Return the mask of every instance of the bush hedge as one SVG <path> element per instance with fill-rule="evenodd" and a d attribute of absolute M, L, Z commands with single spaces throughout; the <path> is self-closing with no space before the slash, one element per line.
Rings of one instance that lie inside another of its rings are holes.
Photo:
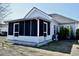
<path fill-rule="evenodd" d="M 59 37 L 60 35 L 59 39 L 61 40 L 64 39 L 68 39 L 69 35 L 69 29 L 68 28 L 60 27 Z"/>
<path fill-rule="evenodd" d="M 77 29 L 76 32 L 76 39 L 79 39 L 79 29 Z"/>

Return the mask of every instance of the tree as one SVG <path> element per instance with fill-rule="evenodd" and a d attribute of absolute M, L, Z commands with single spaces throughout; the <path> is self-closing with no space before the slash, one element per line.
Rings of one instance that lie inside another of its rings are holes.
<path fill-rule="evenodd" d="M 10 4 L 6 3 L 0 3 L 0 20 L 2 20 L 6 18 L 10 13 L 10 9 L 9 8 Z"/>

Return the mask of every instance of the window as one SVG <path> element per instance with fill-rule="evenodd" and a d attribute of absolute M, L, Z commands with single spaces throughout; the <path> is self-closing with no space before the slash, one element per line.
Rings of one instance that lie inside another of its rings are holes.
<path fill-rule="evenodd" d="M 8 29 L 8 33 L 9 35 L 13 35 L 13 23 L 9 23 Z"/>
<path fill-rule="evenodd" d="M 30 20 L 26 20 L 28 21 L 25 21 L 25 34 L 26 36 L 30 36 Z"/>
<path fill-rule="evenodd" d="M 44 36 L 44 32 L 47 32 L 47 35 L 50 35 L 50 22 L 44 21 L 43 20 L 39 20 L 39 36 Z M 45 22 L 46 24 L 43 23 Z M 47 31 L 46 29 L 47 27 Z"/>

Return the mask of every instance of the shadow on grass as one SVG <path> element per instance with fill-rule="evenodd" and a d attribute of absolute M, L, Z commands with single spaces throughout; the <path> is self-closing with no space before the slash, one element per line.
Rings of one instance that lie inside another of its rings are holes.
<path fill-rule="evenodd" d="M 44 46 L 38 47 L 38 48 L 46 50 L 59 52 L 70 54 L 71 52 L 71 51 L 73 44 L 77 44 L 78 42 L 78 40 L 62 40 L 58 41 L 53 41 Z"/>
<path fill-rule="evenodd" d="M 71 51 L 73 44 L 78 44 L 78 40 L 61 40 L 57 41 L 53 41 L 43 46 L 39 47 L 34 47 L 30 46 L 33 48 L 41 49 L 51 51 L 51 52 L 54 51 L 64 53 L 70 54 L 71 52 Z M 20 46 L 25 46 L 26 47 L 28 45 L 22 45 Z M 13 44 L 16 45 L 21 45 L 19 44 Z M 30 47 L 29 45 L 28 47 Z"/>

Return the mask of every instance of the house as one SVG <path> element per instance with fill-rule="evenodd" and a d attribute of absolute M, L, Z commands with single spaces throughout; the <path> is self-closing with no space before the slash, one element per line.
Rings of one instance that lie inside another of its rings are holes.
<path fill-rule="evenodd" d="M 8 29 L 8 24 L 3 22 L 1 22 L 0 25 L 0 35 L 7 35 Z"/>
<path fill-rule="evenodd" d="M 48 14 L 42 11 L 35 7 L 33 7 L 24 18 L 12 20 L 10 21 L 8 21 L 8 31 L 7 38 L 10 42 L 15 43 L 28 45 L 35 46 L 40 46 L 46 44 L 47 44 L 47 43 L 52 41 L 52 35 L 53 35 L 59 31 L 61 26 L 67 27 L 71 28 L 70 27 L 73 29 L 74 33 L 74 36 L 77 28 L 78 28 L 78 23 L 79 25 L 78 21 L 71 19 L 67 17 L 61 16 L 63 15 L 55 14 Z"/>

